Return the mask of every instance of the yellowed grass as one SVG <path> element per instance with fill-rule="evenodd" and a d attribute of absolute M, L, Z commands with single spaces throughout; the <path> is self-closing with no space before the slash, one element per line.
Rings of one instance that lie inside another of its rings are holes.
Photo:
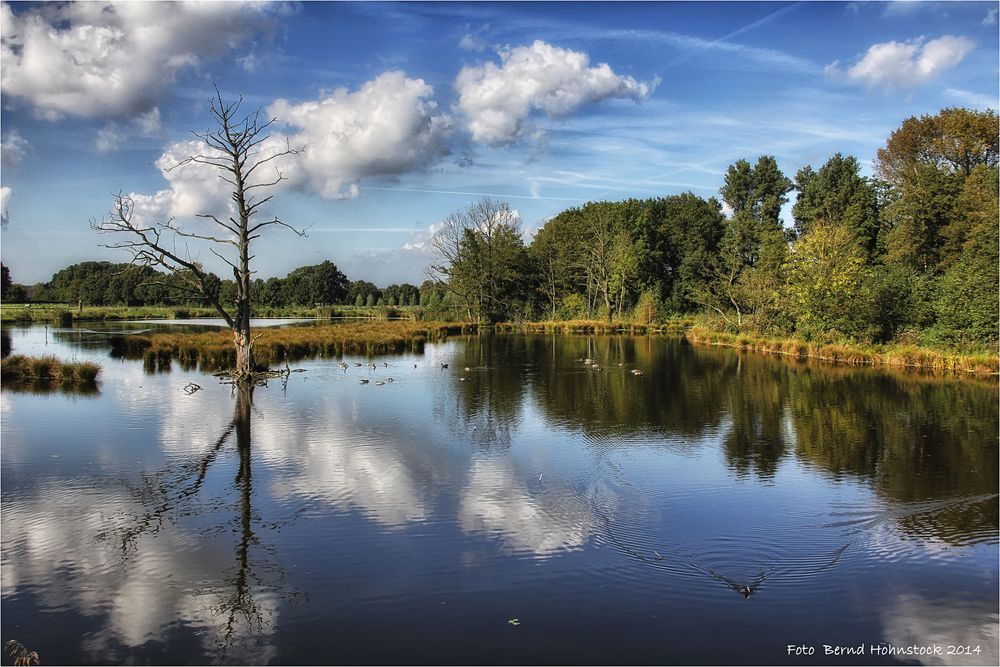
<path fill-rule="evenodd" d="M 372 321 L 318 326 L 262 328 L 255 330 L 254 357 L 257 364 L 264 366 L 315 356 L 335 357 L 350 354 L 372 355 L 409 350 L 420 351 L 427 340 L 438 340 L 451 335 L 475 331 L 475 324 L 405 321 Z M 204 370 L 222 370 L 235 366 L 235 350 L 232 335 L 228 330 L 195 333 L 155 333 L 143 336 L 124 336 L 111 340 L 118 354 L 129 357 L 142 357 L 148 370 L 169 368 L 172 360 L 176 360 L 185 368 L 200 366 Z"/>
<path fill-rule="evenodd" d="M 998 376 L 1000 369 L 1000 359 L 997 355 L 952 353 L 914 346 L 872 346 L 824 343 L 818 344 L 796 339 L 778 339 L 741 334 L 737 335 L 711 330 L 701 326 L 693 326 L 685 334 L 686 341 L 696 345 L 722 346 L 764 353 L 823 360 L 836 363 L 918 369 L 931 371 L 982 376 Z"/>

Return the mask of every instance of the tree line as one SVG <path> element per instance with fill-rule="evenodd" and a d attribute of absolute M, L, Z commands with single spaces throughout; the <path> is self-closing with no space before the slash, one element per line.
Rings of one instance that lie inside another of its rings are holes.
<path fill-rule="evenodd" d="M 91 306 L 183 306 L 204 305 L 203 296 L 191 292 L 183 274 L 161 272 L 150 267 L 104 261 L 85 261 L 64 268 L 56 272 L 49 281 L 28 286 L 13 283 L 7 266 L 2 267 L 3 299 L 15 302 L 31 301 L 81 304 Z M 350 281 L 333 262 L 327 260 L 319 264 L 299 267 L 288 273 L 286 278 L 253 279 L 250 288 L 253 304 L 270 308 L 307 307 L 331 305 L 382 306 L 434 306 L 441 303 L 445 293 L 443 286 L 427 280 L 420 287 L 407 283 L 393 284 L 380 288 L 370 281 Z M 230 303 L 235 299 L 236 289 L 235 281 L 222 279 L 206 271 L 208 287 L 221 303 Z"/>
<path fill-rule="evenodd" d="M 996 343 L 998 312 L 998 128 L 996 112 L 949 107 L 934 115 L 907 118 L 876 153 L 873 177 L 863 177 L 858 159 L 838 153 L 816 168 L 805 166 L 791 179 L 782 173 L 772 155 L 729 165 L 718 198 L 703 198 L 689 192 L 668 197 L 593 202 L 558 213 L 525 244 L 517 216 L 507 204 L 486 199 L 448 218 L 432 243 L 438 258 L 431 270 L 472 319 L 600 319 L 650 322 L 674 315 L 707 313 L 724 329 L 770 335 L 794 335 L 810 340 L 917 343 L 978 346 Z M 783 225 L 780 212 L 794 194 L 792 226 Z"/>

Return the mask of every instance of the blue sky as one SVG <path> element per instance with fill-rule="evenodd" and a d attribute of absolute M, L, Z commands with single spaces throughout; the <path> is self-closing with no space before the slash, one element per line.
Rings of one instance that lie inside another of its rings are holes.
<path fill-rule="evenodd" d="M 352 279 L 419 284 L 431 259 L 427 242 L 439 221 L 485 194 L 506 200 L 521 213 L 526 237 L 561 210 L 592 200 L 663 196 L 689 191 L 704 197 L 716 195 L 727 166 L 738 159 L 771 154 L 790 178 L 805 164 L 820 165 L 836 152 L 855 155 L 869 175 L 875 151 L 904 118 L 951 106 L 998 107 L 998 2 L 380 3 L 4 3 L 0 15 L 0 56 L 3 226 L 0 251 L 16 282 L 35 283 L 74 261 L 127 258 L 105 248 L 88 223 L 108 211 L 115 191 L 133 194 L 141 215 L 195 227 L 195 212 L 226 212 L 225 183 L 195 168 L 166 171 L 196 147 L 191 131 L 211 128 L 206 106 L 213 84 L 278 118 L 270 146 L 306 146 L 304 153 L 279 165 L 286 177 L 268 214 L 311 230 L 305 240 L 276 227 L 256 243 L 258 276 L 282 276 L 295 267 L 331 259 Z M 190 254 L 225 276 L 208 250 L 190 247 Z"/>

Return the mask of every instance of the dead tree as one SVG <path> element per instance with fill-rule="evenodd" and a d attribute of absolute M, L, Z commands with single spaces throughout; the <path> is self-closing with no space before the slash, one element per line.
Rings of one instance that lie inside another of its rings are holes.
<path fill-rule="evenodd" d="M 121 234 L 127 239 L 102 245 L 131 252 L 133 265 L 159 267 L 177 276 L 189 292 L 203 299 L 216 309 L 231 329 L 236 352 L 235 379 L 240 382 L 251 381 L 257 368 L 253 359 L 253 339 L 250 328 L 251 304 L 251 244 L 265 227 L 274 225 L 288 228 L 300 236 L 306 236 L 306 230 L 293 227 L 276 217 L 258 222 L 253 218 L 274 196 L 265 192 L 285 179 L 276 164 L 270 164 L 275 174 L 263 178 L 255 172 L 280 158 L 300 153 L 303 149 L 286 148 L 262 156 L 261 146 L 269 137 L 267 130 L 277 119 L 262 118 L 261 109 L 241 115 L 242 97 L 227 104 L 216 88 L 216 97 L 209 102 L 210 112 L 217 126 L 215 130 L 195 134 L 206 146 L 206 153 L 189 156 L 167 171 L 191 164 L 207 165 L 218 170 L 218 177 L 231 186 L 232 213 L 225 221 L 211 213 L 197 214 L 221 228 L 217 235 L 183 229 L 171 218 L 165 221 L 146 222 L 136 218 L 132 198 L 120 192 L 114 196 L 114 205 L 107 217 L 91 224 L 97 232 Z M 208 243 L 212 253 L 232 268 L 236 286 L 236 301 L 231 305 L 220 303 L 214 277 L 191 257 L 187 244 L 189 240 Z"/>

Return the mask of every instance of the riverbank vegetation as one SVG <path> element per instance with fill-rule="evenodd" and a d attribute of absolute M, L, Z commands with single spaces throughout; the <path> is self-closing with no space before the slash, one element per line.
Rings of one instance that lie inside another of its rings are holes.
<path fill-rule="evenodd" d="M 22 355 L 12 355 L 5 358 L 0 363 L 0 375 L 5 386 L 14 385 L 36 385 L 80 387 L 93 387 L 101 370 L 98 364 L 90 362 L 78 362 L 61 360 L 53 356 L 34 357 Z"/>
<path fill-rule="evenodd" d="M 427 341 L 442 340 L 451 335 L 476 331 L 475 324 L 401 321 L 351 323 L 296 327 L 263 328 L 256 331 L 253 343 L 254 357 L 261 366 L 273 366 L 316 356 L 339 357 L 346 355 L 369 356 L 410 350 L 420 352 Z M 154 333 L 143 335 L 115 336 L 111 338 L 113 355 L 128 358 L 142 358 L 147 370 L 167 370 L 175 359 L 185 368 L 198 367 L 209 372 L 232 368 L 235 361 L 235 351 L 229 331 L 208 331 L 201 333 Z"/>
<path fill-rule="evenodd" d="M 80 307 L 66 303 L 32 303 L 28 304 L 4 303 L 0 308 L 0 319 L 3 323 L 46 324 L 68 326 L 75 322 L 139 320 L 180 320 L 217 317 L 218 313 L 214 309 L 197 306 L 86 306 Z M 356 318 L 379 320 L 395 319 L 428 320 L 440 319 L 448 312 L 434 311 L 420 306 L 355 306 L 349 305 L 297 306 L 293 305 L 281 307 L 254 307 L 252 316 L 263 318 L 311 318 L 315 319 Z"/>

